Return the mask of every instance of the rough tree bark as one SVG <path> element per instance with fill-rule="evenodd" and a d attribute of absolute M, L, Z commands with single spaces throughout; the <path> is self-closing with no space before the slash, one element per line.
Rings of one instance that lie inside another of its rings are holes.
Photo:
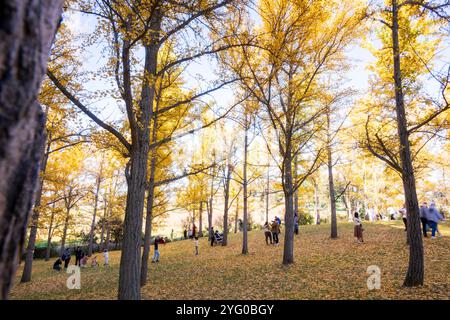
<path fill-rule="evenodd" d="M 226 246 L 227 244 L 228 228 L 228 218 L 229 204 L 230 184 L 232 168 L 232 164 L 228 163 L 226 169 L 226 175 L 224 185 L 224 206 L 223 227 L 223 237 L 222 246 Z"/>
<path fill-rule="evenodd" d="M 398 11 L 397 0 L 392 0 L 392 30 L 394 70 L 395 94 L 397 125 L 400 147 L 400 154 L 402 169 L 402 177 L 405 196 L 406 209 L 408 213 L 408 227 L 407 234 L 409 242 L 409 264 L 407 273 L 404 282 L 404 286 L 410 287 L 423 285 L 424 275 L 424 262 L 422 236 L 420 229 L 420 219 L 419 206 L 416 191 L 414 172 L 412 162 L 406 116 L 402 86 L 402 81 L 400 61 Z"/>
<path fill-rule="evenodd" d="M 243 237 L 242 254 L 248 254 L 248 193 L 247 189 L 248 185 L 247 176 L 247 168 L 248 146 L 248 133 L 249 127 L 248 122 L 247 115 L 245 115 L 245 120 L 244 147 L 244 151 L 243 174 Z"/>
<path fill-rule="evenodd" d="M 45 0 L 39 1 L 27 0 L 8 0 L 2 2 L 0 9 L 0 160 L 0 228 L 0 299 L 7 299 L 8 294 L 17 265 L 17 258 L 24 241 L 28 219 L 34 199 L 34 192 L 37 186 L 40 160 L 44 151 L 45 137 L 45 124 L 43 112 L 37 101 L 37 96 L 42 78 L 45 73 L 49 52 L 62 11 L 63 0 Z"/>
<path fill-rule="evenodd" d="M 98 201 L 101 183 L 102 177 L 103 166 L 103 162 L 102 162 L 100 167 L 100 171 L 98 174 L 96 181 L 96 187 L 94 201 L 94 207 L 92 221 L 90 231 L 89 239 L 88 252 L 88 256 L 91 256 L 93 251 L 93 247 L 94 235 L 96 219 L 98 206 Z"/>
<path fill-rule="evenodd" d="M 293 204 L 294 184 L 292 174 L 292 148 L 291 143 L 292 139 L 286 134 L 286 142 L 283 168 L 284 166 L 284 181 L 283 186 L 285 198 L 285 237 L 283 257 L 283 264 L 286 265 L 294 263 L 294 242 L 293 244 L 294 236 L 294 209 Z"/>
<path fill-rule="evenodd" d="M 331 232 L 330 236 L 333 240 L 338 237 L 337 226 L 336 203 L 336 199 L 334 186 L 333 169 L 332 149 L 331 142 L 332 144 L 331 133 L 331 122 L 330 115 L 331 111 L 329 105 L 326 113 L 327 125 L 327 166 L 328 172 L 329 194 L 330 203 L 331 225 Z"/>
<path fill-rule="evenodd" d="M 148 268 L 148 263 L 150 255 L 151 238 L 151 234 L 153 217 L 153 209 L 155 186 L 155 176 L 156 168 L 157 152 L 157 148 L 152 148 L 151 153 L 150 168 L 150 172 L 148 184 L 148 192 L 146 212 L 146 218 L 143 250 L 142 257 L 141 267 L 140 282 L 141 287 L 145 285 L 147 280 Z M 158 123 L 158 102 L 155 111 L 153 115 L 153 122 L 151 142 L 153 143 L 157 141 Z"/>
<path fill-rule="evenodd" d="M 66 239 L 67 237 L 68 226 L 69 224 L 71 207 L 69 206 L 67 207 L 66 208 L 66 214 L 64 222 L 63 233 L 61 241 L 60 254 L 60 256 L 62 256 L 64 252 Z"/>

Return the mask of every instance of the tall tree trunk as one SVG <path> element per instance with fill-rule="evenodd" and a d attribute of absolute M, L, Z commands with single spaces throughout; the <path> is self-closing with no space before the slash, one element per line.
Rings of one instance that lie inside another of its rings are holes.
<path fill-rule="evenodd" d="M 94 235 L 96 219 L 97 214 L 98 202 L 99 195 L 101 182 L 102 175 L 103 163 L 101 163 L 100 171 L 97 177 L 96 182 L 96 188 L 94 200 L 94 207 L 92 221 L 90 231 L 89 239 L 88 252 L 88 256 L 92 256 L 93 248 Z"/>
<path fill-rule="evenodd" d="M 0 13 L 0 90 L 0 228 L 0 299 L 6 299 L 17 267 L 18 255 L 23 247 L 27 224 L 39 178 L 39 165 L 44 151 L 45 137 L 45 121 L 42 109 L 37 102 L 37 98 L 43 74 L 45 73 L 49 52 L 62 12 L 63 0 L 44 0 L 40 1 L 22 0 L 2 1 Z"/>
<path fill-rule="evenodd" d="M 102 222 L 101 226 L 100 243 L 99 250 L 100 252 L 104 250 L 105 246 L 104 248 L 105 224 L 105 220 L 107 215 L 108 205 L 107 200 L 105 195 L 104 201 L 104 205 Z"/>
<path fill-rule="evenodd" d="M 270 182 L 270 165 L 268 161 L 267 166 L 267 170 L 266 187 L 266 201 L 265 206 L 266 222 L 269 222 L 269 200 Z"/>
<path fill-rule="evenodd" d="M 105 249 L 109 250 L 109 247 L 111 235 L 111 225 L 110 221 L 112 216 L 112 212 L 111 203 L 109 206 L 108 214 L 105 222 L 106 224 L 106 234 L 104 246 Z M 116 246 L 117 248 L 117 244 L 116 242 Z"/>
<path fill-rule="evenodd" d="M 400 155 L 402 167 L 402 178 L 405 195 L 406 209 L 408 213 L 408 225 L 407 234 L 409 241 L 409 264 L 407 273 L 404 282 L 404 286 L 410 287 L 423 285 L 424 275 L 424 262 L 422 236 L 420 225 L 420 218 L 418 201 L 416 191 L 414 173 L 411 156 L 406 116 L 402 86 L 402 81 L 400 61 L 400 54 L 398 32 L 399 33 L 397 0 L 392 0 L 392 30 L 393 50 L 394 70 L 395 92 L 397 123 L 398 133 L 400 145 Z"/>
<path fill-rule="evenodd" d="M 294 193 L 294 216 L 297 215 L 298 217 L 298 195 L 299 193 L 298 188 L 297 188 Z M 297 156 L 297 154 L 294 159 L 294 172 L 293 174 L 294 184 L 297 180 L 298 160 Z"/>
<path fill-rule="evenodd" d="M 143 249 L 141 266 L 140 283 L 141 287 L 145 285 L 147 280 L 148 270 L 148 264 L 150 255 L 151 237 L 151 233 L 153 217 L 154 191 L 155 193 L 155 176 L 156 168 L 157 152 L 157 148 L 153 148 L 151 151 L 150 170 L 148 185 L 148 192 L 146 212 L 146 217 L 144 241 Z M 153 118 L 153 122 L 151 142 L 156 142 L 157 138 L 158 124 L 158 118 L 157 114 L 158 110 L 158 102 L 156 108 Z"/>
<path fill-rule="evenodd" d="M 236 205 L 235 218 L 234 233 L 237 233 L 238 224 L 239 210 L 239 196 L 236 200 Z"/>
<path fill-rule="evenodd" d="M 248 254 L 248 189 L 247 191 L 248 186 L 247 175 L 248 141 L 248 136 L 249 124 L 247 119 L 248 115 L 245 115 L 245 123 L 244 146 L 244 151 L 243 174 L 243 237 L 242 254 Z"/>
<path fill-rule="evenodd" d="M 70 217 L 70 210 L 71 210 L 70 206 L 67 206 L 66 209 L 66 213 L 63 230 L 63 235 L 61 241 L 60 256 L 62 256 L 64 252 L 66 239 L 67 238 L 67 234 Z"/>
<path fill-rule="evenodd" d="M 53 230 L 53 226 L 55 211 L 55 203 L 53 203 L 52 208 L 51 214 L 49 227 L 48 230 L 47 244 L 46 249 L 45 261 L 49 261 L 51 253 L 51 243 Z"/>
<path fill-rule="evenodd" d="M 320 212 L 319 205 L 320 207 L 319 200 L 319 193 L 318 184 L 315 180 L 314 182 L 314 198 L 315 212 L 315 216 L 316 224 L 319 225 L 320 223 Z"/>
<path fill-rule="evenodd" d="M 294 263 L 294 216 L 293 199 L 294 189 L 292 173 L 292 148 L 291 143 L 292 139 L 286 135 L 286 142 L 284 160 L 284 182 L 285 206 L 285 233 L 283 259 L 283 264 L 286 265 Z"/>
<path fill-rule="evenodd" d="M 44 176 L 46 168 L 51 144 L 50 139 L 48 139 L 47 144 L 46 151 L 43 156 L 40 167 L 40 174 L 39 185 L 36 191 L 36 198 L 34 204 L 33 212 L 30 223 L 30 231 L 26 253 L 24 268 L 22 273 L 21 282 L 23 283 L 31 281 L 33 259 L 36 239 L 41 208 L 41 198 L 43 189 L 44 181 Z"/>
<path fill-rule="evenodd" d="M 142 230 L 143 214 L 145 194 L 147 182 L 149 144 L 150 136 L 150 123 L 153 116 L 153 107 L 155 95 L 155 86 L 154 79 L 156 78 L 159 46 L 157 36 L 153 35 L 149 44 L 144 45 L 145 53 L 144 69 L 145 79 L 141 94 L 140 109 L 141 114 L 138 117 L 138 123 L 132 134 L 132 143 L 130 155 L 129 170 L 126 174 L 128 187 L 127 196 L 127 200 L 124 223 L 124 232 L 122 244 L 122 253 L 120 263 L 118 298 L 121 300 L 140 300 L 141 268 L 142 257 L 141 252 L 142 240 L 141 236 Z M 156 35 L 158 30 L 161 30 L 161 21 L 162 17 L 159 6 L 153 13 L 150 23 L 150 28 Z"/>
<path fill-rule="evenodd" d="M 338 237 L 337 226 L 336 202 L 335 190 L 334 189 L 333 166 L 331 139 L 331 123 L 330 119 L 331 113 L 330 107 L 329 106 L 326 114 L 327 122 L 327 165 L 328 171 L 329 193 L 330 204 L 331 224 L 331 233 L 330 238 L 334 239 Z"/>
<path fill-rule="evenodd" d="M 231 173 L 232 169 L 230 163 L 227 164 L 225 183 L 224 184 L 224 197 L 225 197 L 224 202 L 224 206 L 223 227 L 223 232 L 224 236 L 223 237 L 222 246 L 226 246 L 227 244 L 228 228 L 228 221 L 229 201 L 230 187 Z"/>
<path fill-rule="evenodd" d="M 199 224 L 198 235 L 199 237 L 203 237 L 203 201 L 200 201 L 199 208 Z"/>

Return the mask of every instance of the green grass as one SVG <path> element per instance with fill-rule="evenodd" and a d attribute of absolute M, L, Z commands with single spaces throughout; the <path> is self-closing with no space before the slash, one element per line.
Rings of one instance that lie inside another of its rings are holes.
<path fill-rule="evenodd" d="M 329 225 L 311 226 L 301 226 L 300 235 L 295 238 L 295 263 L 287 267 L 282 265 L 283 236 L 279 247 L 265 245 L 262 231 L 249 232 L 249 255 L 241 255 L 241 234 L 231 234 L 228 247 L 210 247 L 206 239 L 200 239 L 200 255 L 195 257 L 193 240 L 180 241 L 160 246 L 161 259 L 159 263 L 150 265 L 148 283 L 142 290 L 142 299 L 449 299 L 449 262 L 450 228 L 444 224 L 439 226 L 444 238 L 424 239 L 425 261 L 425 285 L 419 288 L 403 288 L 402 284 L 408 265 L 408 250 L 402 225 L 398 222 L 383 223 L 364 223 L 364 245 L 357 245 L 353 237 L 353 225 L 346 223 L 339 224 L 339 239 L 329 240 Z M 81 290 L 68 290 L 65 285 L 68 274 L 51 270 L 53 261 L 35 260 L 33 267 L 33 278 L 30 283 L 19 284 L 23 265 L 19 267 L 15 283 L 9 299 L 116 299 L 117 293 L 120 252 L 110 252 L 110 267 L 88 268 L 81 270 Z M 381 289 L 369 291 L 366 284 L 367 278 L 366 270 L 369 265 L 378 265 L 381 270 Z M 102 261 L 103 257 L 100 253 L 97 260 Z"/>

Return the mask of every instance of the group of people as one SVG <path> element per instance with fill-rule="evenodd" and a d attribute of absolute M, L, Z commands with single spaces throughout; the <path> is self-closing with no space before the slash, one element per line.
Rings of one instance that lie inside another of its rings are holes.
<path fill-rule="evenodd" d="M 438 225 L 441 221 L 445 221 L 444 217 L 439 211 L 436 207 L 436 203 L 431 202 L 429 208 L 427 202 L 423 202 L 420 206 L 420 220 L 421 220 L 423 236 L 428 238 L 428 232 L 431 228 L 431 239 L 436 238 L 436 232 L 439 238 L 443 235 L 439 231 Z M 361 220 L 357 211 L 356 213 L 355 211 L 353 220 L 354 224 L 354 235 L 357 239 L 357 243 L 363 243 L 363 229 Z M 408 214 L 405 203 L 404 206 L 398 211 L 402 218 L 405 227 L 403 231 L 407 231 L 408 227 Z"/>
<path fill-rule="evenodd" d="M 267 221 L 265 222 L 264 227 L 265 240 L 267 245 L 271 244 L 275 244 L 277 247 L 279 244 L 279 235 L 281 232 L 281 220 L 279 217 L 275 216 L 275 217 L 270 223 Z"/>
<path fill-rule="evenodd" d="M 66 248 L 61 256 L 55 261 L 53 265 L 53 269 L 59 271 L 62 269 L 62 264 L 64 261 L 64 269 L 68 268 L 71 258 L 71 252 L 70 248 Z M 89 257 L 80 247 L 76 247 L 75 254 L 75 265 L 84 268 L 88 266 Z M 109 266 L 109 254 L 107 249 L 104 249 L 103 253 L 104 261 L 104 266 Z M 93 256 L 91 260 L 91 267 L 97 267 L 99 264 L 97 260 L 97 256 Z"/>
<path fill-rule="evenodd" d="M 436 207 L 435 203 L 431 201 L 430 207 L 427 206 L 427 202 L 423 202 L 420 208 L 420 217 L 422 225 L 422 229 L 424 237 L 428 237 L 428 229 L 431 228 L 431 239 L 435 239 L 436 232 L 440 238 L 442 236 L 438 228 L 438 223 L 441 221 L 445 221 L 445 219 Z M 406 224 L 405 227 L 406 229 Z"/>

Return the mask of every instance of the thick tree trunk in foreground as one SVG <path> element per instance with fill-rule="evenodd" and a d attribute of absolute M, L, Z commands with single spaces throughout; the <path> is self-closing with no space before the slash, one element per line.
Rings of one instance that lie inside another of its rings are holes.
<path fill-rule="evenodd" d="M 45 138 L 45 124 L 43 112 L 36 99 L 45 70 L 50 49 L 62 10 L 62 0 L 32 1 L 7 0 L 2 2 L 0 14 L 0 160 L 0 299 L 6 299 L 17 267 L 17 258 L 24 241 L 29 214 L 34 200 L 34 192 L 37 186 L 40 161 L 44 150 Z"/>
<path fill-rule="evenodd" d="M 406 116 L 402 86 L 402 82 L 400 62 L 400 55 L 398 34 L 399 30 L 398 21 L 398 13 L 397 0 L 392 0 L 392 31 L 393 47 L 394 69 L 395 93 L 396 105 L 397 123 L 400 146 L 400 155 L 402 167 L 402 177 L 405 196 L 406 209 L 408 213 L 408 226 L 409 254 L 410 252 L 408 270 L 404 282 L 404 286 L 410 287 L 423 285 L 424 275 L 424 262 L 422 236 L 420 225 L 420 216 L 413 169 L 410 148 Z"/>

